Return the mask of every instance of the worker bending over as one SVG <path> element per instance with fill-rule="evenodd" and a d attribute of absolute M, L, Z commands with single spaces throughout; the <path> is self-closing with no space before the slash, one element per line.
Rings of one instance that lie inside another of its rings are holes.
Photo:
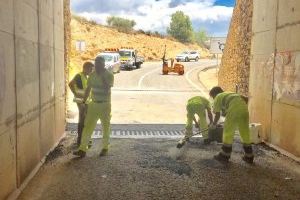
<path fill-rule="evenodd" d="M 84 125 L 84 122 L 87 110 L 87 106 L 83 101 L 85 91 L 87 87 L 87 81 L 88 75 L 92 72 L 94 65 L 93 63 L 89 62 L 85 62 L 83 66 L 83 71 L 77 74 L 76 74 L 74 78 L 70 81 L 69 86 L 74 96 L 74 100 L 73 101 L 77 103 L 77 105 L 79 113 L 78 125 L 78 129 L 77 146 L 81 145 L 80 144 L 83 129 Z"/>
<path fill-rule="evenodd" d="M 209 144 L 210 142 L 209 138 L 208 137 L 208 126 L 206 118 L 206 110 L 211 124 L 213 122 L 213 118 L 212 114 L 209 100 L 204 97 L 200 96 L 195 96 L 188 100 L 186 108 L 187 112 L 187 119 L 186 126 L 185 137 L 179 142 L 177 147 L 180 148 L 185 142 L 189 140 L 189 138 L 193 136 L 193 120 L 195 123 L 197 128 L 199 128 L 202 133 L 204 144 Z M 195 116 L 196 114 L 198 117 L 198 122 Z"/>
<path fill-rule="evenodd" d="M 103 146 L 101 151 L 100 156 L 103 156 L 107 154 L 109 145 L 109 141 L 111 132 L 110 122 L 111 118 L 111 87 L 113 86 L 114 78 L 112 73 L 105 69 L 105 60 L 101 57 L 97 57 L 95 61 L 95 70 L 89 77 L 87 83 L 87 88 L 85 93 L 84 100 L 86 101 L 91 91 L 91 97 L 92 101 L 88 105 L 87 114 L 84 125 L 83 134 L 81 139 L 81 143 L 79 149 L 72 154 L 83 158 L 86 154 L 88 142 L 91 137 L 98 120 L 99 118 L 102 125 L 102 129 L 103 137 L 102 142 Z"/>
<path fill-rule="evenodd" d="M 219 87 L 215 87 L 211 89 L 209 95 L 214 99 L 213 108 L 213 112 L 215 113 L 215 117 L 213 122 L 210 128 L 214 129 L 216 126 L 220 118 L 221 112 L 225 112 L 226 115 L 224 124 L 223 135 L 223 143 L 222 150 L 219 154 L 214 156 L 215 159 L 221 162 L 228 162 L 231 155 L 232 150 L 232 146 L 235 130 L 238 128 L 243 144 L 244 152 L 245 150 L 245 155 L 243 156 L 243 160 L 248 163 L 253 163 L 254 157 L 251 143 L 250 139 L 249 120 L 249 114 L 246 102 L 242 96 L 238 94 L 230 92 L 225 92 Z"/>

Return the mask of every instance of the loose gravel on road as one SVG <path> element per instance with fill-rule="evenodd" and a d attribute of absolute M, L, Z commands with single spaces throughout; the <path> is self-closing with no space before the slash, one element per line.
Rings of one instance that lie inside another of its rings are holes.
<path fill-rule="evenodd" d="M 160 199 L 164 200 L 173 199 L 226 199 L 237 199 L 241 200 L 256 199 L 266 200 L 271 199 L 288 199 L 295 200 L 300 199 L 300 173 L 299 164 L 273 150 L 261 145 L 255 147 L 256 160 L 253 166 L 248 165 L 241 161 L 242 151 L 241 143 L 235 143 L 231 162 L 227 165 L 223 165 L 212 159 L 213 155 L 217 153 L 220 148 L 219 144 L 203 146 L 200 138 L 196 138 L 179 150 L 175 148 L 177 140 L 161 139 L 111 139 L 111 149 L 107 157 L 98 157 L 101 146 L 101 139 L 95 140 L 92 149 L 88 152 L 87 157 L 80 159 L 73 157 L 71 153 L 75 139 L 69 135 L 48 157 L 45 164 L 18 199 L 27 200 L 83 199 L 87 200 L 92 199 L 106 200 L 117 199 L 127 200 Z"/>

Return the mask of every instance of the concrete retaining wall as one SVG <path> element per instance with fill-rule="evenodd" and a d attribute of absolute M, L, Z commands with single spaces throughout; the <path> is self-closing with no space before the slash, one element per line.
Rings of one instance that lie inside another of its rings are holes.
<path fill-rule="evenodd" d="M 264 140 L 300 158 L 300 155 L 300 82 L 300 1 L 296 0 L 253 0 L 253 24 L 252 28 L 253 32 L 251 51 L 251 60 L 249 89 L 250 103 L 250 113 L 252 122 L 259 122 L 263 124 L 263 131 L 262 136 Z"/>
<path fill-rule="evenodd" d="M 4 199 L 19 187 L 37 165 L 64 133 L 65 107 L 64 40 L 63 0 L 45 0 L 41 1 L 33 0 L 0 0 L 0 162 L 0 199 Z"/>

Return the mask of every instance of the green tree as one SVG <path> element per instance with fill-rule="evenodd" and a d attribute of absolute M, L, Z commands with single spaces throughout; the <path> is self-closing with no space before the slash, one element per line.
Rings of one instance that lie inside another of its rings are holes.
<path fill-rule="evenodd" d="M 120 31 L 125 32 L 129 32 L 133 30 L 133 28 L 136 24 L 137 23 L 133 20 L 130 20 L 119 17 L 111 16 L 107 18 L 107 21 L 106 19 L 108 25 L 113 27 Z"/>
<path fill-rule="evenodd" d="M 168 34 L 170 35 L 176 39 L 182 42 L 192 42 L 193 40 L 193 31 L 192 24 L 190 18 L 181 11 L 178 11 L 171 15 L 171 19 L 170 26 L 167 30 Z"/>
<path fill-rule="evenodd" d="M 196 42 L 201 46 L 206 47 L 206 44 L 205 43 L 209 38 L 207 31 L 205 29 L 201 29 L 198 31 L 194 32 L 194 37 Z"/>

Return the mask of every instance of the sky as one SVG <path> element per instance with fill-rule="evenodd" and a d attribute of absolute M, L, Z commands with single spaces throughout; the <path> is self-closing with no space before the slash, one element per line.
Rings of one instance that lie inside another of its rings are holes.
<path fill-rule="evenodd" d="M 194 30 L 198 31 L 198 30 L 203 29 L 207 31 L 210 36 L 226 36 L 228 31 L 230 21 L 232 14 L 233 8 L 235 4 L 235 0 L 143 0 L 71 0 L 71 9 L 73 14 L 82 16 L 90 20 L 94 20 L 101 24 L 106 25 L 106 20 L 108 16 L 116 16 L 136 21 L 134 29 L 138 30 L 141 29 L 145 31 L 157 31 L 161 33 L 166 33 L 166 30 L 170 23 L 171 19 L 171 15 L 177 11 L 182 11 L 189 16 L 192 22 Z"/>

